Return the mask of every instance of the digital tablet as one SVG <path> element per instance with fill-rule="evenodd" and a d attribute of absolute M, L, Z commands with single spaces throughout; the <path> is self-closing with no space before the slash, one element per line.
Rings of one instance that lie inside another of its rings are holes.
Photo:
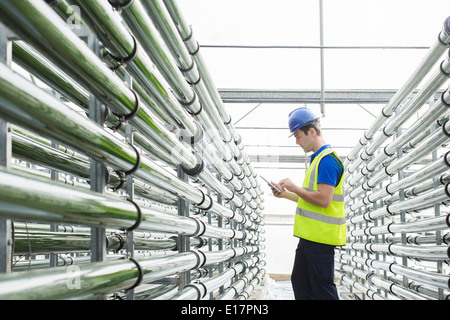
<path fill-rule="evenodd" d="M 264 181 L 268 183 L 268 185 L 274 189 L 279 192 L 281 192 L 281 190 L 274 185 L 265 178 L 261 176 L 260 176 Z"/>

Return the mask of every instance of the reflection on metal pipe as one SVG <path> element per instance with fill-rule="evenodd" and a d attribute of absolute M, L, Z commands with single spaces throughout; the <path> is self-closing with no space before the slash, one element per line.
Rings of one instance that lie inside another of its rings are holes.
<path fill-rule="evenodd" d="M 14 235 L 14 254 L 18 255 L 42 253 L 49 252 L 58 253 L 87 251 L 91 250 L 91 237 L 90 233 L 76 233 L 54 232 L 36 232 L 25 230 L 18 230 L 16 227 Z M 177 237 L 166 238 L 162 239 L 150 238 L 141 238 L 135 237 L 134 244 L 136 250 L 178 250 Z M 106 245 L 107 249 L 117 252 L 125 248 L 127 241 L 125 235 L 117 233 L 112 233 L 107 235 L 106 240 Z M 200 248 L 205 244 L 204 241 L 198 238 L 190 238 L 191 248 Z"/>
<path fill-rule="evenodd" d="M 14 41 L 12 45 L 13 57 L 21 66 L 28 70 L 33 70 L 33 74 L 37 76 L 42 80 L 55 88 L 69 98 L 75 103 L 87 109 L 89 108 L 88 102 L 89 98 L 87 92 L 80 86 L 66 75 L 52 65 L 40 55 L 33 48 L 23 41 Z"/>
<path fill-rule="evenodd" d="M 5 300 L 35 300 L 64 299 L 73 298 L 92 299 L 97 297 L 106 292 L 112 292 L 129 288 L 135 285 L 139 275 L 139 270 L 135 262 L 128 260 L 117 260 L 119 261 L 103 262 L 40 270 L 14 273 L 12 274 L 0 274 L 0 280 L 1 286 L 0 299 Z M 35 279 L 39 281 L 29 281 L 29 279 Z"/>
<path fill-rule="evenodd" d="M 55 184 L 50 184 L 44 180 L 38 180 L 22 175 L 13 174 L 4 170 L 0 170 L 1 181 L 0 186 L 1 193 L 0 198 L 0 216 L 21 221 L 76 223 L 80 221 L 89 226 L 105 226 L 129 229 L 137 227 L 158 232 L 173 232 L 185 235 L 199 236 L 203 234 L 210 237 L 243 239 L 247 236 L 245 232 L 205 225 L 199 219 L 179 217 L 155 211 L 145 207 L 139 208 L 131 201 L 118 200 L 114 197 L 75 189 Z"/>

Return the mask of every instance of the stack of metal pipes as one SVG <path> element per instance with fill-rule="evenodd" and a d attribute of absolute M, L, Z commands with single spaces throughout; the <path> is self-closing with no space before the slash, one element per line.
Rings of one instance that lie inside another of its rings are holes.
<path fill-rule="evenodd" d="M 347 157 L 345 165 L 347 171 L 346 186 L 347 244 L 336 251 L 336 270 L 342 284 L 348 289 L 349 297 L 357 299 L 384 299 L 445 300 L 450 298 L 450 269 L 448 264 L 450 260 L 450 216 L 447 207 L 450 201 L 450 177 L 448 172 L 450 165 L 450 156 L 448 146 L 450 134 L 450 94 L 448 89 L 450 72 L 449 46 L 450 42 L 450 16 L 425 56 L 404 85 L 400 88 Z"/>
<path fill-rule="evenodd" d="M 9 0 L 0 2 L 0 154 L 0 299 L 247 299 L 264 276 L 263 195 L 255 172 L 208 71 L 192 33 L 173 0 L 112 0 L 80 1 Z"/>

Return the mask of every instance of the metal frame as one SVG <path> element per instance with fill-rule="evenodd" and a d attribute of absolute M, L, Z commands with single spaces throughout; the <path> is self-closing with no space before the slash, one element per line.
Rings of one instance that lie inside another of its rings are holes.
<path fill-rule="evenodd" d="M 12 266 L 13 244 L 13 236 L 12 223 L 10 219 L 0 219 L 0 272 L 10 273 Z M 0 118 L 0 165 L 8 168 L 10 165 L 12 154 L 11 123 Z M 0 61 L 7 65 L 11 65 L 12 54 L 11 39 L 16 37 L 9 29 L 2 25 L 0 25 Z"/>

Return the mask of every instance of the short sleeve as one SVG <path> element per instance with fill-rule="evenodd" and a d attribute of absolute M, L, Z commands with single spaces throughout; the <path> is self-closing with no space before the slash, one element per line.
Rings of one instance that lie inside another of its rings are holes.
<path fill-rule="evenodd" d="M 342 167 L 336 158 L 332 155 L 326 155 L 321 161 L 319 166 L 317 182 L 319 183 L 323 183 L 331 185 L 335 187 L 339 184 L 343 171 Z"/>

